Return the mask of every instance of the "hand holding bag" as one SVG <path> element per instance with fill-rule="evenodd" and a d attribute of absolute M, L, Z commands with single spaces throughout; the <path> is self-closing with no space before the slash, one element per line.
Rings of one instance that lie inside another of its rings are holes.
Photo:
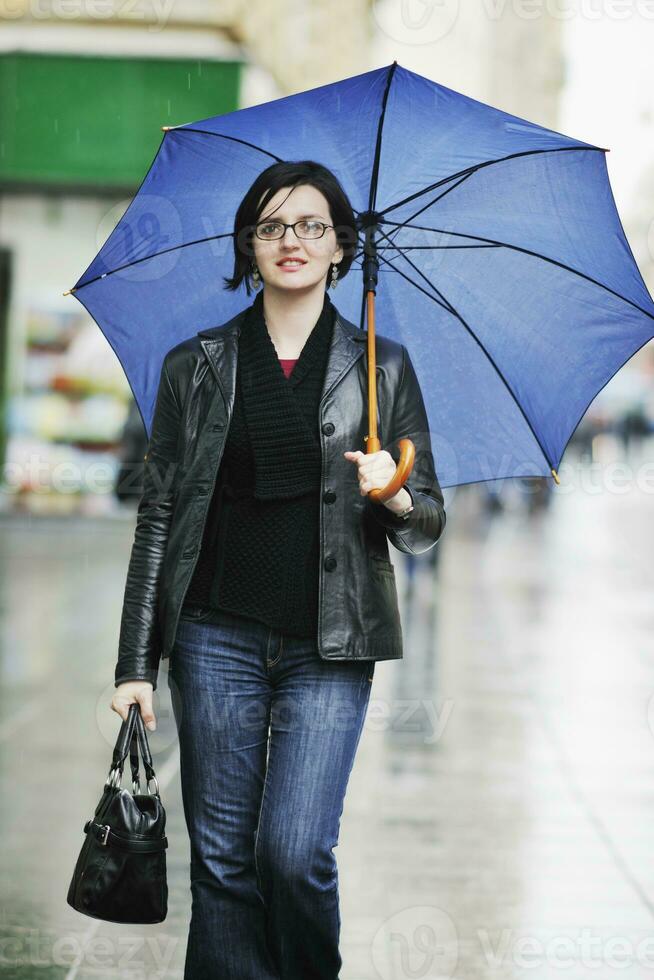
<path fill-rule="evenodd" d="M 168 894 L 165 850 L 169 844 L 165 835 L 166 815 L 160 797 L 146 734 L 138 703 L 132 703 L 119 731 L 107 780 L 93 817 L 83 825 L 86 836 L 77 860 L 67 895 L 67 903 L 83 914 L 108 921 L 126 923 L 158 923 L 166 918 Z M 124 762 L 129 748 L 132 773 L 132 793 L 121 787 Z M 141 750 L 147 785 L 147 794 L 140 794 L 138 746 Z M 156 788 L 153 794 L 149 788 L 152 782 Z"/>

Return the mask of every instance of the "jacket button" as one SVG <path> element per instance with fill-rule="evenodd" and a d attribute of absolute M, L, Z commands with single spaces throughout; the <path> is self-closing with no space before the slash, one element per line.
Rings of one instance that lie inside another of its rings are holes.
<path fill-rule="evenodd" d="M 324 562 L 324 566 L 327 571 L 333 571 L 337 566 L 337 562 L 336 558 L 332 557 L 327 557 Z"/>
<path fill-rule="evenodd" d="M 206 486 L 199 486 L 197 489 L 198 494 L 203 495 L 207 495 L 210 489 Z"/>
<path fill-rule="evenodd" d="M 322 427 L 322 432 L 327 435 L 333 434 L 335 430 L 334 424 L 330 422 L 325 422 Z"/>
<path fill-rule="evenodd" d="M 225 425 L 223 422 L 217 422 L 219 423 L 214 423 L 212 426 L 213 431 L 218 431 L 224 429 Z"/>
<path fill-rule="evenodd" d="M 336 493 L 332 490 L 327 490 L 323 495 L 323 500 L 325 503 L 332 504 L 336 499 Z"/>

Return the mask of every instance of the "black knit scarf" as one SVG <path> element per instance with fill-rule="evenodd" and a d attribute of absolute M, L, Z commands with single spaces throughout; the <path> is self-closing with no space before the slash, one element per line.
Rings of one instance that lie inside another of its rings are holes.
<path fill-rule="evenodd" d="M 324 370 L 332 335 L 335 309 L 326 291 L 321 313 L 305 344 L 289 378 L 285 375 L 266 325 L 263 310 L 263 290 L 256 297 L 242 324 L 239 341 L 239 367 L 244 413 L 255 462 L 255 497 L 262 500 L 300 496 L 319 487 L 321 472 L 321 449 L 318 434 L 309 425 L 297 402 L 293 389 L 312 371 Z"/>

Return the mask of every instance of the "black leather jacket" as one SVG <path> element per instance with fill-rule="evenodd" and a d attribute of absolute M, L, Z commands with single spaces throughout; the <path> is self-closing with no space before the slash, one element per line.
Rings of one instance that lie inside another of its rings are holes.
<path fill-rule="evenodd" d="M 376 335 L 378 434 L 382 446 L 398 459 L 397 440 L 408 435 L 417 446 L 414 467 L 406 484 L 415 508 L 403 519 L 359 492 L 356 464 L 344 457 L 345 450 L 365 449 L 367 426 L 367 333 L 336 312 L 320 407 L 322 461 L 320 539 L 318 651 L 325 660 L 379 660 L 403 658 L 403 644 L 394 569 L 389 557 L 388 541 L 405 554 L 421 554 L 436 544 L 446 523 L 443 495 L 435 472 L 428 423 L 421 390 L 406 346 L 383 336 Z M 224 324 L 203 330 L 172 348 L 164 357 L 143 476 L 143 488 L 126 581 L 114 685 L 134 679 L 151 681 L 156 689 L 159 661 L 171 655 L 184 598 L 198 558 L 208 510 L 233 409 L 239 333 L 246 308 Z"/>

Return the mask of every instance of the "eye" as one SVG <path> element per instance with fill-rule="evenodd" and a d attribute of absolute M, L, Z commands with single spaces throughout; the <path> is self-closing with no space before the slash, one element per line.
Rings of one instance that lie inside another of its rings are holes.
<path fill-rule="evenodd" d="M 320 221 L 308 219 L 309 220 L 304 220 L 299 223 L 298 228 L 301 234 L 316 235 L 322 231 L 323 226 Z"/>

